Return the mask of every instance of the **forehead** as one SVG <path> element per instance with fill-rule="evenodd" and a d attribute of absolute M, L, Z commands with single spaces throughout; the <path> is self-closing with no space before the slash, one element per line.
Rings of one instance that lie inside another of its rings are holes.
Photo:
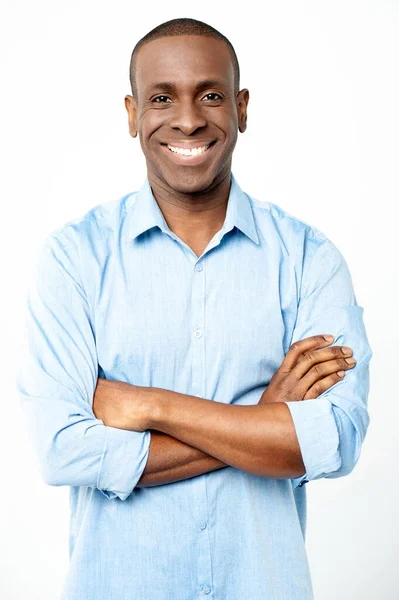
<path fill-rule="evenodd" d="M 227 86 L 234 86 L 234 71 L 230 53 L 226 43 L 220 40 L 204 36 L 183 35 L 185 36 L 173 36 L 160 38 L 147 43 L 140 48 L 136 60 L 136 78 L 137 88 L 146 89 L 155 82 L 162 81 L 172 81 L 177 84 L 186 85 L 191 83 L 195 86 L 195 81 L 209 79 L 218 80 Z"/>

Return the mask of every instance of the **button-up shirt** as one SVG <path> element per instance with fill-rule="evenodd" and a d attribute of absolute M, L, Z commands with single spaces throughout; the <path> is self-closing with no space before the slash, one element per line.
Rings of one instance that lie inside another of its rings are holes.
<path fill-rule="evenodd" d="M 337 247 L 320 231 L 286 212 L 280 206 L 244 194 L 232 173 L 225 222 L 199 256 L 169 228 L 146 178 L 140 190 L 98 206 L 49 234 L 41 246 L 27 296 L 26 329 L 22 343 L 17 383 L 27 428 L 42 477 L 48 485 L 70 486 L 69 567 L 62 592 L 63 600 L 193 600 L 208 597 L 217 600 L 310 600 L 313 594 L 305 546 L 306 506 L 306 483 L 314 479 L 347 475 L 355 466 L 368 425 L 369 362 L 372 355 L 364 327 L 362 306 L 358 306 L 347 264 Z M 176 482 L 150 487 L 137 486 L 148 459 L 152 432 L 125 430 L 104 425 L 91 410 L 98 376 L 141 386 L 153 386 L 229 404 L 256 405 L 292 343 L 315 334 L 333 334 L 333 345 L 349 345 L 358 363 L 341 380 L 314 400 L 288 402 L 307 473 L 292 480 L 257 476 L 229 466 Z"/>

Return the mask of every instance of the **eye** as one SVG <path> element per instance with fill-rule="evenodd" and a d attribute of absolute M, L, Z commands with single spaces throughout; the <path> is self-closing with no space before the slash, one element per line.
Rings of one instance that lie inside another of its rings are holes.
<path fill-rule="evenodd" d="M 165 98 L 167 101 L 169 98 L 167 96 L 161 95 L 157 97 L 155 97 L 152 101 L 152 102 L 157 103 L 166 103 L 164 102 Z"/>
<path fill-rule="evenodd" d="M 218 98 L 210 98 L 210 101 L 221 100 L 222 98 L 219 94 L 215 93 L 209 93 L 205 95 L 204 98 L 211 96 L 215 97 L 215 96 Z"/>

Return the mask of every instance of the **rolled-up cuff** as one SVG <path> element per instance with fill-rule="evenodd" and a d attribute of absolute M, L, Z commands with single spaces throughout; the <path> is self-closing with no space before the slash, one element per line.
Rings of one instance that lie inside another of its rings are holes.
<path fill-rule="evenodd" d="M 101 464 L 98 476 L 97 487 L 107 498 L 112 499 L 117 497 L 124 501 L 132 492 L 140 478 L 145 468 L 148 459 L 151 436 L 151 431 L 147 430 L 143 432 L 134 431 L 105 426 L 106 432 L 104 447 Z"/>
<path fill-rule="evenodd" d="M 332 404 L 326 398 L 318 398 L 313 400 L 286 402 L 292 416 L 306 472 L 301 476 L 292 480 L 294 488 L 302 485 L 311 480 L 321 478 L 327 474 L 335 471 L 341 467 L 341 458 L 339 450 L 339 436 L 333 412 Z"/>

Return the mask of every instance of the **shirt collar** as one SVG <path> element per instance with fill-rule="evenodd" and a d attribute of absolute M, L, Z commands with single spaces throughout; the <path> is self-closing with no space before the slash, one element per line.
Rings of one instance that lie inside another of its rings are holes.
<path fill-rule="evenodd" d="M 147 176 L 143 185 L 136 196 L 134 208 L 130 213 L 129 237 L 134 239 L 139 235 L 153 227 L 157 226 L 164 232 L 170 235 L 172 233 L 156 201 Z M 220 238 L 235 226 L 257 244 L 259 244 L 259 239 L 257 234 L 255 222 L 251 205 L 248 196 L 242 191 L 232 172 L 231 174 L 231 186 L 229 195 L 225 221 L 220 232 Z"/>

